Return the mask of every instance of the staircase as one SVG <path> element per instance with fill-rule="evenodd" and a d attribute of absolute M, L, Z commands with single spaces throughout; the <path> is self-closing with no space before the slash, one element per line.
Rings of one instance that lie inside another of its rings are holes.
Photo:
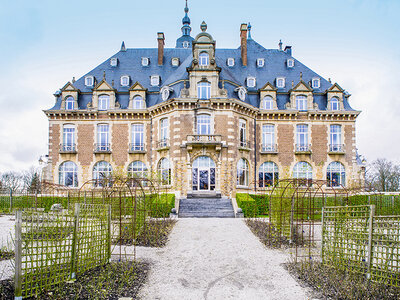
<path fill-rule="evenodd" d="M 231 202 L 231 200 L 226 197 L 221 197 L 221 195 L 214 192 L 204 192 L 198 193 L 189 194 L 187 198 L 180 199 L 179 204 L 179 210 L 178 217 L 181 218 L 234 218 L 235 216 L 233 208 Z"/>

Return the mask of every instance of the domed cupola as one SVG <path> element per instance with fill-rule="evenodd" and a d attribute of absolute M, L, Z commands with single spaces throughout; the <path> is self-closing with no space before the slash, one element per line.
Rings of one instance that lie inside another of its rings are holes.
<path fill-rule="evenodd" d="M 179 39 L 178 37 L 176 44 L 176 48 L 191 48 L 193 39 L 194 38 L 190 36 L 191 32 L 191 25 L 190 27 L 191 22 L 189 17 L 188 15 L 189 9 L 187 4 L 187 0 L 186 1 L 186 5 L 184 9 L 185 15 L 183 19 L 182 18 L 182 23 L 183 25 L 181 29 L 182 31 L 182 35 Z"/>

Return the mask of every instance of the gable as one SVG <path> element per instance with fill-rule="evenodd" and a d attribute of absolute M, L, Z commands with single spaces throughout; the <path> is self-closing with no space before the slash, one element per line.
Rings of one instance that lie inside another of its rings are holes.
<path fill-rule="evenodd" d="M 259 90 L 266 91 L 276 91 L 277 89 L 269 82 L 268 82 Z"/>
<path fill-rule="evenodd" d="M 135 82 L 130 88 L 129 90 L 131 91 L 134 90 L 144 90 L 142 91 L 146 90 L 139 82 Z"/>
<path fill-rule="evenodd" d="M 115 89 L 111 87 L 105 80 L 104 78 L 94 89 L 95 90 L 101 90 L 106 91 L 113 90 Z"/>
<path fill-rule="evenodd" d="M 64 92 L 65 91 L 78 91 L 78 89 L 73 86 L 71 82 L 69 82 L 60 90 Z"/>
<path fill-rule="evenodd" d="M 343 92 L 344 90 L 336 83 L 332 85 L 328 90 L 330 92 Z"/>
<path fill-rule="evenodd" d="M 306 91 L 307 92 L 312 92 L 312 90 L 310 86 L 302 80 L 291 90 L 293 91 L 297 91 L 302 92 Z"/>

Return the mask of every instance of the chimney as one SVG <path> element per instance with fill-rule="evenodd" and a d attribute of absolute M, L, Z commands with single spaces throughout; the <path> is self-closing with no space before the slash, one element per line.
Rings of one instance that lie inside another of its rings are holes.
<path fill-rule="evenodd" d="M 248 25 L 244 23 L 242 23 L 240 28 L 241 46 L 241 52 L 242 64 L 243 66 L 247 66 L 247 37 Z"/>
<path fill-rule="evenodd" d="M 164 41 L 165 39 L 164 34 L 163 32 L 159 32 L 157 33 L 158 45 L 158 65 L 163 65 L 164 47 Z"/>
<path fill-rule="evenodd" d="M 284 50 L 284 52 L 285 52 L 291 56 L 292 56 L 292 46 L 286 46 Z"/>

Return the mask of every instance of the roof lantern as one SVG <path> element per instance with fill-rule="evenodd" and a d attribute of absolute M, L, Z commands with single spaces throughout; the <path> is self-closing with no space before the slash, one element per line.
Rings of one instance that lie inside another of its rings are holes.
<path fill-rule="evenodd" d="M 190 19 L 188 16 L 189 9 L 188 7 L 187 0 L 186 0 L 186 4 L 184 9 L 185 15 L 182 21 L 183 26 L 181 27 L 182 33 L 182 37 L 178 38 L 176 44 L 176 48 L 187 48 L 191 47 L 191 44 L 193 39 L 190 35 L 192 30 L 190 25 L 191 23 Z"/>

